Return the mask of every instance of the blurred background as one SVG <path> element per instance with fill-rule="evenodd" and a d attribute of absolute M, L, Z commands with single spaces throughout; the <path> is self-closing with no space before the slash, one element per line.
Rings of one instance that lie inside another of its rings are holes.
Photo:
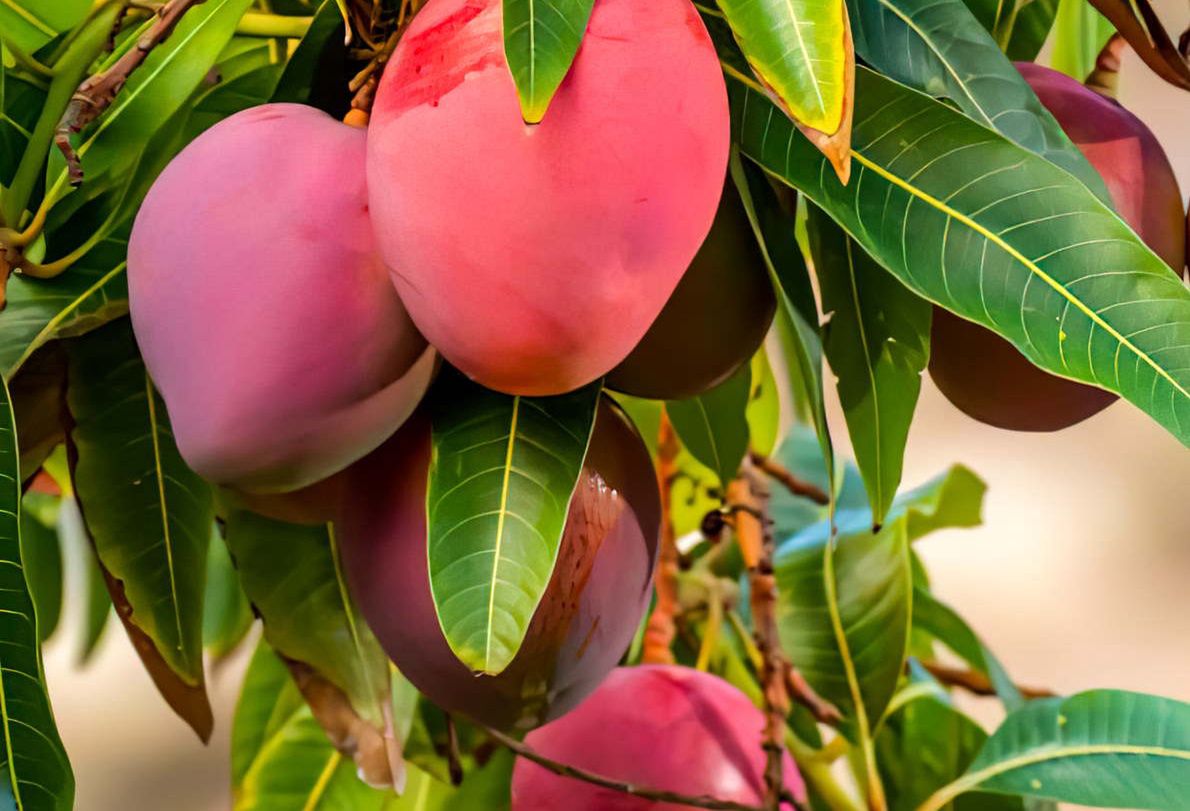
<path fill-rule="evenodd" d="M 1121 403 L 1059 434 L 1015 434 L 976 424 L 948 404 L 926 377 L 908 449 L 903 482 L 911 487 L 960 460 L 980 474 L 989 486 L 982 528 L 934 534 L 917 546 L 930 568 L 937 594 L 965 615 L 1018 681 L 1067 693 L 1094 687 L 1126 688 L 1190 700 L 1190 452 L 1138 411 Z M 230 807 L 228 764 L 230 721 L 249 646 L 208 678 L 217 721 L 211 745 L 204 747 L 161 701 L 118 624 L 111 622 L 97 654 L 86 670 L 76 667 L 81 621 L 71 612 L 82 601 L 69 599 L 64 623 L 46 650 L 46 670 L 61 731 L 75 768 L 80 811 L 123 811 L 155 808 L 173 811 L 224 811 Z M 1184 195 L 1190 191 L 1190 106 L 1186 93 L 1156 79 L 1129 50 L 1122 70 L 1120 100 L 1154 130 L 1175 165 Z M 1186 0 L 1167 0 L 1158 4 L 1171 32 L 1181 31 L 1187 22 Z M 993 703 L 975 701 L 970 711 L 991 725 L 998 719 Z M 830 415 L 838 443 L 847 442 L 842 414 L 834 400 Z"/>

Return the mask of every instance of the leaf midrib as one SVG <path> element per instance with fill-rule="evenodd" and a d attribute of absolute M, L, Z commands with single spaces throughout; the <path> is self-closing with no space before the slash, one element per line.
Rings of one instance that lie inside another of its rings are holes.
<path fill-rule="evenodd" d="M 14 800 L 19 811 L 23 811 L 24 805 L 18 777 L 12 740 L 11 723 L 7 702 L 7 685 L 3 672 L 0 672 L 0 720 L 3 724 L 4 743 Z M 0 379 L 0 393 L 3 397 L 2 407 L 5 414 L 5 433 L 9 435 L 4 439 L 5 445 L 11 450 L 14 467 L 19 457 L 15 417 L 6 383 Z M 14 537 L 18 550 L 20 542 L 20 489 L 17 475 L 12 478 L 15 492 L 14 507 L 12 514 Z M 36 634 L 36 618 L 34 614 L 34 633 Z"/>
<path fill-rule="evenodd" d="M 493 552 L 493 560 L 492 573 L 489 585 L 489 601 L 485 631 L 485 643 L 484 666 L 485 670 L 491 668 L 496 604 L 496 592 L 498 584 L 507 505 L 510 488 L 512 465 L 517 433 L 521 396 L 515 396 L 513 400 L 498 511 L 495 544 Z"/>
<path fill-rule="evenodd" d="M 1084 744 L 1069 746 L 1060 746 L 1024 754 L 998 762 L 964 776 L 938 790 L 919 807 L 918 811 L 937 811 L 959 795 L 979 785 L 989 779 L 1018 769 L 1052 760 L 1113 754 L 1166 757 L 1178 760 L 1190 760 L 1190 751 L 1171 749 L 1164 746 L 1128 744 Z"/>

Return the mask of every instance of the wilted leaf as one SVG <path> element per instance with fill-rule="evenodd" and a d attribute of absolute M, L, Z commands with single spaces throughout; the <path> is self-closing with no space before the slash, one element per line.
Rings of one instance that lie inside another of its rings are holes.
<path fill-rule="evenodd" d="M 535 398 L 503 395 L 481 387 L 450 371 L 431 392 L 433 452 L 427 487 L 428 553 L 431 590 L 445 637 L 458 658 L 471 669 L 492 674 L 499 673 L 514 659 L 553 571 L 572 494 L 580 472 L 593 425 L 601 387 L 598 382 L 566 395 Z"/>
<path fill-rule="evenodd" d="M 210 733 L 212 720 L 204 686 L 202 654 L 203 596 L 210 529 L 214 516 L 210 487 L 188 468 L 176 449 L 163 401 L 155 390 L 138 353 L 128 321 L 122 320 L 67 345 L 70 359 L 68 405 L 75 424 L 69 436 L 74 490 L 119 615 L 159 688 L 178 713 L 205 739 Z"/>

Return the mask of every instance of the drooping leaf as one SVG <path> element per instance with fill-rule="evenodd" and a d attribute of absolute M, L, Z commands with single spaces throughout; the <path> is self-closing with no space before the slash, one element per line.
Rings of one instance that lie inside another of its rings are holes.
<path fill-rule="evenodd" d="M 5 776 L 4 791 L 13 807 L 33 811 L 70 811 L 74 804 L 74 777 L 54 721 L 47 693 L 38 637 L 38 624 L 22 560 L 21 521 L 21 486 L 15 426 L 6 387 L 0 380 L 0 562 L 0 642 L 3 646 L 3 666 L 0 670 L 0 733 L 4 737 L 0 754 L 0 771 Z"/>
<path fill-rule="evenodd" d="M 4 64 L 4 59 L 0 57 L 0 186 L 7 187 L 11 185 L 20 160 L 46 100 L 46 91 L 33 82 L 19 75 Z"/>
<path fill-rule="evenodd" d="M 401 741 L 392 735 L 388 660 L 352 602 L 339 563 L 335 536 L 330 526 L 301 526 L 277 521 L 249 512 L 235 510 L 227 517 L 226 540 L 248 599 L 262 620 L 265 638 L 273 649 L 287 660 L 302 692 L 332 742 L 352 760 L 371 783 L 401 785 Z"/>
<path fill-rule="evenodd" d="M 829 319 L 823 329 L 824 349 L 836 381 L 854 452 L 868 491 L 874 523 L 881 524 L 900 484 L 905 448 L 929 352 L 930 305 L 877 264 L 846 233 L 816 207 L 810 207 L 808 228 L 823 305 Z"/>
<path fill-rule="evenodd" d="M 736 126 L 744 151 L 764 168 L 799 189 L 826 210 L 869 253 L 917 293 L 1008 338 L 1030 360 L 1046 370 L 1120 393 L 1190 446 L 1190 289 L 1076 178 L 934 100 L 861 68 L 857 82 L 859 103 L 853 154 L 859 173 L 846 188 L 831 177 L 819 156 L 760 91 L 730 80 Z"/>
<path fill-rule="evenodd" d="M 1007 710 L 1015 710 L 1024 703 L 1024 699 L 999 660 L 957 613 L 923 588 L 915 588 L 913 602 L 913 628 L 926 632 L 949 648 L 977 671 L 988 678 Z"/>
<path fill-rule="evenodd" d="M 1074 174 L 1102 200 L 1110 201 L 1103 181 L 1069 138 L 962 0 L 849 0 L 855 27 L 856 50 L 866 62 L 889 77 L 934 96 L 948 99 L 974 120 Z"/>
<path fill-rule="evenodd" d="M 455 655 L 472 670 L 493 674 L 501 672 L 514 658 L 553 571 L 572 493 L 578 480 L 593 425 L 601 386 L 598 382 L 566 395 L 536 398 L 504 395 L 482 388 L 449 370 L 432 392 L 432 452 L 427 491 L 428 558 L 432 596 L 444 634 Z"/>
<path fill-rule="evenodd" d="M 63 591 L 63 566 L 62 551 L 57 532 L 57 520 L 61 498 L 41 493 L 27 492 L 22 500 L 21 525 L 21 553 L 25 576 L 36 611 L 39 641 L 44 643 L 57 628 L 61 614 Z"/>
<path fill-rule="evenodd" d="M 569 70 L 581 43 L 595 0 L 502 0 L 503 35 L 506 58 L 516 87 L 523 117 L 527 123 L 534 124 L 541 121 L 554 94 Z"/>
<path fill-rule="evenodd" d="M 666 402 L 666 411 L 681 442 L 699 462 L 713 470 L 724 488 L 736 475 L 749 446 L 749 428 L 746 414 L 751 386 L 751 364 L 744 364 L 727 379 L 702 395 L 686 399 Z"/>
<path fill-rule="evenodd" d="M 3 0 L 0 4 L 0 41 L 5 41 L 30 54 L 49 42 L 62 32 L 69 31 L 84 19 L 92 4 L 89 0 Z"/>
<path fill-rule="evenodd" d="M 347 86 L 346 79 L 347 51 L 344 41 L 344 19 L 334 0 L 323 0 L 317 9 L 306 33 L 285 64 L 283 72 L 276 84 L 270 102 L 309 103 L 339 118 L 345 113 Z M 333 86 L 336 79 L 340 80 L 337 87 Z"/>
<path fill-rule="evenodd" d="M 206 589 L 204 601 L 203 632 L 204 647 L 217 662 L 234 651 L 249 631 L 254 618 L 225 544 L 217 531 L 213 531 L 208 558 Z"/>
<path fill-rule="evenodd" d="M 1051 56 L 1051 66 L 1082 83 L 1094 67 L 1097 55 L 1106 43 L 1112 32 L 1111 24 L 1085 0 L 1059 0 L 1056 12 L 1053 52 Z"/>
<path fill-rule="evenodd" d="M 849 117 L 854 95 L 852 66 L 854 57 L 849 36 L 847 7 L 842 0 L 718 0 L 718 5 L 754 74 L 793 119 L 826 135 L 835 134 Z"/>
<path fill-rule="evenodd" d="M 791 380 L 798 386 L 797 399 L 807 404 L 823 457 L 826 461 L 828 480 L 833 478 L 833 449 L 826 419 L 822 370 L 822 350 L 817 307 L 805 259 L 795 239 L 793 213 L 783 210 L 771 186 L 755 167 L 746 164 L 733 154 L 730 165 L 731 176 L 738 190 L 764 257 L 778 302 L 777 323 Z"/>
<path fill-rule="evenodd" d="M 1031 702 L 1009 715 L 962 777 L 936 792 L 920 807 L 921 811 L 936 811 L 964 792 L 976 790 L 1020 795 L 1093 806 L 1178 811 L 1185 808 L 1186 787 L 1190 785 L 1190 703 L 1117 690 L 1095 690 L 1064 698 L 1043 699 Z"/>
<path fill-rule="evenodd" d="M 214 519 L 211 490 L 183 461 L 175 445 L 164 403 L 156 392 L 137 351 L 129 322 L 122 320 L 69 343 L 68 407 L 75 423 L 70 435 L 73 487 L 89 533 L 121 617 L 137 649 L 166 700 L 204 739 L 210 734 L 212 719 L 203 679 L 202 644 L 203 597 L 210 528 Z"/>
<path fill-rule="evenodd" d="M 188 11 L 168 38 L 154 49 L 121 90 L 111 105 L 95 123 L 81 134 L 76 149 L 88 176 L 120 175 L 134 164 L 144 144 L 158 129 L 175 120 L 184 102 L 206 76 L 233 35 L 237 23 L 253 0 L 208 0 Z M 64 161 L 56 153 L 52 156 L 46 196 L 55 203 L 69 192 L 68 178 Z"/>

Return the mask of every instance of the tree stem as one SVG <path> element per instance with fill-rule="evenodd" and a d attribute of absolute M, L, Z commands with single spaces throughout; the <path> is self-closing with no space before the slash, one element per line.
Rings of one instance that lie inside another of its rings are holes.
<path fill-rule="evenodd" d="M 642 661 L 647 664 L 673 664 L 675 660 L 671 649 L 676 633 L 675 617 L 678 610 L 678 592 L 677 579 L 680 566 L 680 558 L 671 511 L 671 492 L 675 474 L 678 449 L 676 433 L 663 410 L 658 435 L 657 476 L 661 499 L 661 531 L 658 561 L 654 576 L 656 602 L 645 631 Z"/>
<path fill-rule="evenodd" d="M 825 506 L 830 503 L 830 496 L 819 487 L 796 476 L 777 461 L 758 452 L 751 451 L 749 457 L 754 466 L 781 484 L 794 495 L 807 498 L 818 504 Z"/>

